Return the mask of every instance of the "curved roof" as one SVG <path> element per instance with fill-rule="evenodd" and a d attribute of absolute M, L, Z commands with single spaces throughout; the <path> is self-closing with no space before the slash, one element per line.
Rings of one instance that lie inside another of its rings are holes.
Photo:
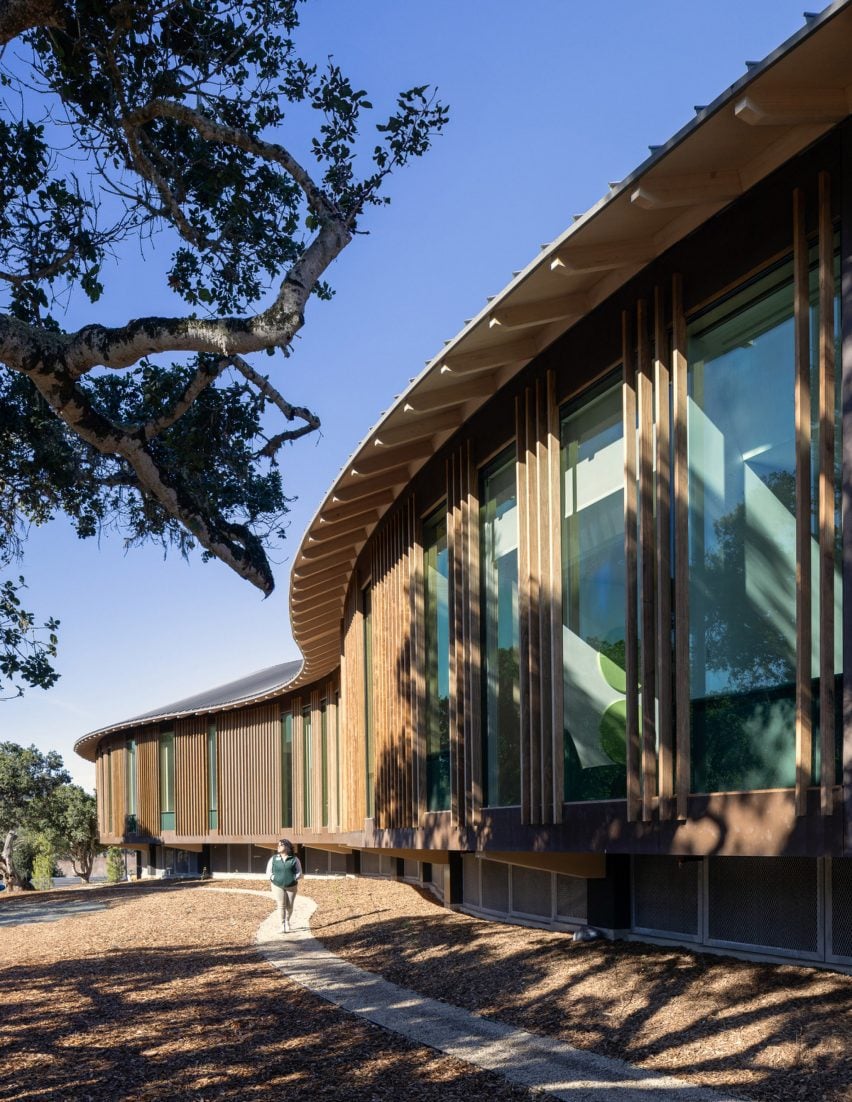
<path fill-rule="evenodd" d="M 302 666 L 302 662 L 297 660 L 268 667 L 231 682 L 204 691 L 89 733 L 76 742 L 74 750 L 87 760 L 94 761 L 97 743 L 103 736 L 134 727 L 169 721 L 183 717 L 236 708 L 249 704 L 253 704 L 278 695 L 291 685 Z"/>
<path fill-rule="evenodd" d="M 290 607 L 293 634 L 306 660 L 293 687 L 324 677 L 339 662 L 339 632 L 347 588 L 357 557 L 379 520 L 424 463 L 493 394 L 532 359 L 654 259 L 846 117 L 852 100 L 852 0 L 838 0 L 818 15 L 807 15 L 804 27 L 760 63 L 747 63 L 747 73 L 707 107 L 696 108 L 696 117 L 622 181 L 611 185 L 609 193 L 550 244 L 433 357 L 352 454 L 313 518 L 296 554 L 291 574 Z"/>

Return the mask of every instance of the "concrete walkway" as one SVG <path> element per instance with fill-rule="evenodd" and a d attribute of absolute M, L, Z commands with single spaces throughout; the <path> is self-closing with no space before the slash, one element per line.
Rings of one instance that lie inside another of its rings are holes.
<path fill-rule="evenodd" d="M 570 1046 L 558 1040 L 537 1035 L 422 996 L 354 966 L 324 948 L 310 933 L 309 920 L 317 904 L 297 895 L 292 933 L 281 935 L 276 911 L 261 924 L 256 938 L 261 952 L 286 976 L 322 998 L 385 1029 L 486 1070 L 496 1072 L 512 1082 L 570 1102 L 737 1102 L 733 1096 L 719 1093 Z"/>

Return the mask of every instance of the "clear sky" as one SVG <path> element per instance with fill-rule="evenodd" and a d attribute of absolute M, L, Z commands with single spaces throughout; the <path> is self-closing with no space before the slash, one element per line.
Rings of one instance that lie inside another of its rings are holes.
<path fill-rule="evenodd" d="M 408 381 L 537 251 L 630 171 L 693 116 L 693 105 L 709 103 L 745 73 L 745 60 L 759 60 L 802 26 L 802 0 L 644 0 L 526 0 L 434 0 L 420 4 L 391 0 L 309 0 L 298 41 L 319 61 L 330 53 L 379 109 L 409 85 L 432 82 L 451 108 L 451 123 L 428 156 L 401 172 L 390 184 L 392 205 L 369 216 L 370 235 L 357 238 L 330 273 L 337 296 L 329 303 L 313 302 L 293 357 L 276 363 L 274 379 L 288 401 L 313 408 L 323 420 L 322 436 L 299 441 L 282 459 L 286 489 L 293 496 L 290 536 L 278 556 L 277 589 L 267 601 L 219 562 L 186 561 L 151 548 L 125 550 L 118 536 L 80 541 L 62 520 L 32 531 L 20 570 L 29 582 L 28 608 L 61 618 L 58 685 L 0 704 L 0 738 L 60 751 L 78 783 L 93 787 L 95 769 L 72 753 L 75 740 L 90 730 L 299 655 L 289 632 L 287 590 L 290 561 L 305 526 L 349 454 Z M 135 316 L 179 309 L 153 274 L 162 268 L 131 247 L 107 277 L 108 292 L 97 306 L 72 305 L 65 323 L 71 328 L 91 320 L 117 324 Z"/>

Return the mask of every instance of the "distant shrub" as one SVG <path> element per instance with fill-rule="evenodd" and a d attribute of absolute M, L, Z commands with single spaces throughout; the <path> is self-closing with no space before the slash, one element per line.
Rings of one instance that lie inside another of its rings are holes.
<path fill-rule="evenodd" d="M 117 883 L 123 880 L 125 876 L 124 851 L 120 847 L 112 846 L 107 850 L 106 861 L 106 872 L 108 883 Z"/>
<path fill-rule="evenodd" d="M 52 880 L 55 873 L 55 856 L 52 846 L 47 838 L 41 837 L 35 843 L 31 877 L 32 883 L 36 890 L 49 890 L 53 887 Z"/>

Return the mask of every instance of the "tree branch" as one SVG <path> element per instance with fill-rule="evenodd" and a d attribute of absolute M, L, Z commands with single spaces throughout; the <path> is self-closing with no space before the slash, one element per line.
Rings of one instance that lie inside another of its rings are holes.
<path fill-rule="evenodd" d="M 27 30 L 39 27 L 59 27 L 64 23 L 62 5 L 55 0 L 0 0 L 0 46 L 4 46 Z"/>
<path fill-rule="evenodd" d="M 284 442 L 296 439 L 319 429 L 321 425 L 320 418 L 305 407 L 296 407 L 286 401 L 280 393 L 272 386 L 267 377 L 261 375 L 239 355 L 229 358 L 234 367 L 282 412 L 288 421 L 299 418 L 305 421 L 305 425 L 297 429 L 287 430 L 272 437 L 257 454 L 260 457 L 272 458 Z"/>
<path fill-rule="evenodd" d="M 158 118 L 171 118 L 196 130 L 202 138 L 209 142 L 237 147 L 266 161 L 278 164 L 289 174 L 302 190 L 311 209 L 321 218 L 340 218 L 340 214 L 335 205 L 313 179 L 304 167 L 282 146 L 264 141 L 234 127 L 213 120 L 199 112 L 176 102 L 163 99 L 156 99 L 143 106 L 128 113 L 122 121 L 124 128 L 137 127 Z"/>

